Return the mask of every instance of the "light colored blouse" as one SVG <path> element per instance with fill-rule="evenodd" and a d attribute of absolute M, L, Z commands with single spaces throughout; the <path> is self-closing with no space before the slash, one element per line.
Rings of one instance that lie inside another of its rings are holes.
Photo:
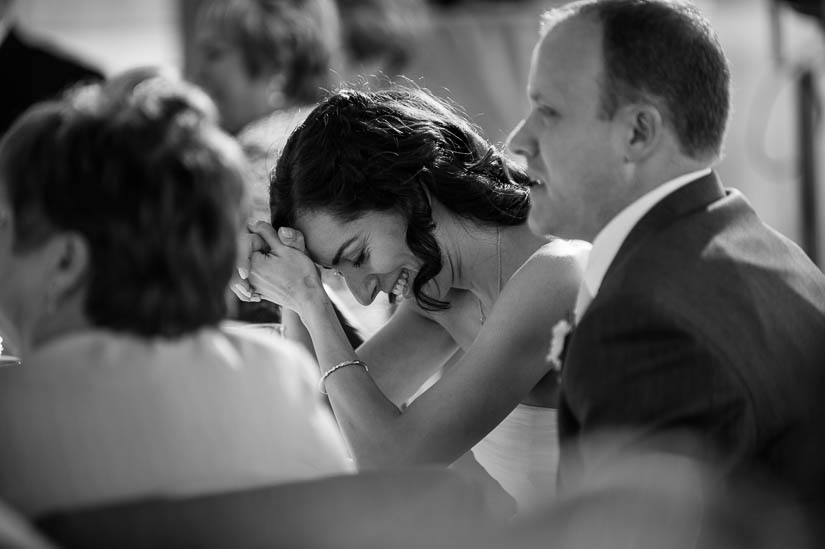
<path fill-rule="evenodd" d="M 206 329 L 181 339 L 145 339 L 98 330 L 69 335 L 49 342 L 24 359 L 22 365 L 0 368 L 0 497 L 29 516 L 55 510 L 151 496 L 192 495 L 321 477 L 354 470 L 333 417 L 314 386 L 317 369 L 306 351 L 285 340 L 224 328 Z"/>

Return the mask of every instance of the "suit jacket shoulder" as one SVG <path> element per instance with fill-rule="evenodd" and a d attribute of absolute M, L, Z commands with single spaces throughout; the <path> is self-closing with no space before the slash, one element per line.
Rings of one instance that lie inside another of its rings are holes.
<path fill-rule="evenodd" d="M 652 434 L 681 429 L 711 440 L 733 469 L 759 462 L 787 478 L 794 477 L 790 455 L 800 455 L 806 433 L 819 424 L 812 417 L 813 387 L 821 387 L 825 362 L 825 276 L 797 246 L 765 225 L 738 191 L 724 191 L 713 174 L 678 190 L 652 209 L 631 232 L 607 272 L 599 292 L 584 315 L 571 340 L 564 371 L 560 415 L 560 436 L 569 440 L 595 430 L 620 427 Z"/>

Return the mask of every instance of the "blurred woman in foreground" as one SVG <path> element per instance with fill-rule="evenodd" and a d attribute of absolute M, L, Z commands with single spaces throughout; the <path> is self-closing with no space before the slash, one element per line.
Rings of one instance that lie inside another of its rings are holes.
<path fill-rule="evenodd" d="M 329 412 L 317 397 L 309 371 L 313 363 L 304 351 L 284 340 L 268 340 L 223 328 L 227 285 L 236 262 L 238 231 L 242 227 L 245 166 L 240 148 L 208 117 L 208 99 L 195 89 L 167 79 L 150 77 L 135 86 L 86 87 L 63 100 L 38 105 L 21 118 L 0 145 L 0 211 L 7 222 L 0 227 L 0 307 L 17 329 L 23 365 L 0 368 L 0 497 L 28 515 L 153 495 L 192 495 L 336 474 L 350 469 L 343 443 Z"/>

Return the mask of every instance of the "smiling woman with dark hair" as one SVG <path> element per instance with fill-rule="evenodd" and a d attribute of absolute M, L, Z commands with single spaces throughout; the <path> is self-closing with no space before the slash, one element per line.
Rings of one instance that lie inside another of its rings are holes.
<path fill-rule="evenodd" d="M 259 222 L 246 244 L 252 252 L 249 286 L 238 294 L 271 300 L 296 311 L 310 332 L 321 367 L 320 387 L 325 390 L 360 468 L 416 463 L 451 463 L 469 450 L 524 510 L 553 493 L 556 466 L 555 409 L 556 380 L 546 360 L 550 328 L 572 308 L 587 245 L 533 235 L 525 223 L 529 208 L 528 179 L 451 106 L 420 89 L 397 87 L 379 92 L 339 91 L 321 103 L 289 138 L 270 181 L 274 227 Z M 383 291 L 401 304 L 385 326 L 355 351 L 347 344 L 316 271 L 316 264 L 340 272 L 357 301 L 368 305 Z M 440 372 L 442 377 L 408 404 L 426 381 Z"/>

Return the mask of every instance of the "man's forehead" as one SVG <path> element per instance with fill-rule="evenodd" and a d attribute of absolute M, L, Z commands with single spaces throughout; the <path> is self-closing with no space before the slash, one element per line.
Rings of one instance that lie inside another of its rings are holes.
<path fill-rule="evenodd" d="M 544 34 L 534 48 L 528 85 L 528 97 L 535 98 L 552 93 L 554 82 L 559 79 L 566 80 L 574 78 L 576 74 L 591 73 L 602 73 L 601 37 L 600 24 L 587 18 L 580 17 L 562 21 Z"/>
<path fill-rule="evenodd" d="M 546 61 L 540 54 L 541 43 L 536 46 L 527 85 L 527 95 L 529 100 L 533 103 L 541 103 L 548 100 L 553 91 L 553 85 L 552 81 L 555 76 L 553 67 L 547 65 Z"/>

